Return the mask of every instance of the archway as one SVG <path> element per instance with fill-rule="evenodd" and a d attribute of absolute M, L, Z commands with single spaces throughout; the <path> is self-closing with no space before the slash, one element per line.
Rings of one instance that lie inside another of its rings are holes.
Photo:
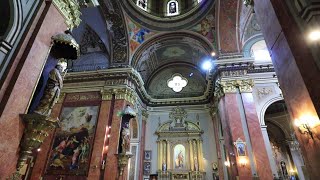
<path fill-rule="evenodd" d="M 273 175 L 281 179 L 289 179 L 294 176 L 296 178 L 305 179 L 303 174 L 302 169 L 304 165 L 300 151 L 299 145 L 297 142 L 291 122 L 284 100 L 280 100 L 271 104 L 266 110 L 264 116 L 264 120 L 266 127 L 266 131 L 268 136 L 267 139 L 265 137 L 265 143 L 271 147 L 266 149 L 269 151 L 268 154 L 272 154 L 272 163 L 274 163 L 274 168 L 276 169 L 272 171 L 277 173 Z"/>

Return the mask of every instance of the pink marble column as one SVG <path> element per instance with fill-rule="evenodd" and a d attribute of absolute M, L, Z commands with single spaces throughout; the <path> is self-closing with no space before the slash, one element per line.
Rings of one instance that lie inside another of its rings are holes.
<path fill-rule="evenodd" d="M 256 111 L 254 101 L 252 94 L 253 93 L 241 93 L 247 124 L 251 143 L 258 174 L 260 179 L 273 179 L 272 171 L 270 165 L 269 159 L 267 153 L 266 147 L 264 143 L 263 137 L 259 120 Z"/>
<path fill-rule="evenodd" d="M 320 82 L 320 72 L 318 64 L 319 58 L 312 55 L 311 50 L 312 45 L 307 42 L 306 34 L 307 26 L 303 28 L 299 28 L 293 14 L 291 14 L 285 1 L 281 0 L 257 0 L 255 4 L 254 8 L 266 42 L 269 49 L 272 55 L 272 59 L 279 82 L 280 86 L 282 90 L 287 107 L 292 119 L 299 119 L 306 115 L 319 119 L 320 109 L 320 87 L 318 82 Z M 306 171 L 311 179 L 318 179 L 320 176 L 320 139 L 312 140 L 307 136 L 300 133 L 297 128 L 295 130 L 300 144 L 306 167 Z M 314 130 L 316 136 L 320 136 L 320 127 Z"/>
<path fill-rule="evenodd" d="M 0 112 L 1 116 L 0 123 L 0 129 L 6 129 L 0 132 L 0 177 L 6 178 L 15 171 L 18 155 L 19 145 L 23 132 L 24 127 L 19 115 L 26 113 L 39 77 L 41 73 L 44 62 L 45 63 L 47 54 L 51 43 L 51 36 L 62 32 L 67 29 L 63 17 L 53 5 L 51 2 L 43 1 L 37 14 L 35 14 L 35 19 L 31 24 L 30 28 L 26 34 L 25 39 L 21 42 L 21 46 L 6 75 L 0 91 L 0 98 L 1 102 L 0 107 Z"/>
<path fill-rule="evenodd" d="M 145 145 L 145 141 L 146 125 L 146 121 L 148 120 L 144 119 L 143 118 L 142 123 L 141 135 L 140 144 L 140 152 L 139 167 L 139 179 L 143 179 L 143 169 L 144 155 Z"/>
<path fill-rule="evenodd" d="M 121 117 L 117 115 L 118 112 L 123 110 L 127 104 L 125 100 L 115 100 L 113 112 L 111 127 L 110 139 L 109 144 L 107 156 L 105 172 L 104 173 L 104 179 L 107 180 L 115 180 L 119 178 L 118 159 L 116 155 L 117 153 L 118 155 L 118 146 L 120 135 L 121 121 Z M 125 174 L 126 174 L 124 171 L 123 176 L 126 177 Z"/>
<path fill-rule="evenodd" d="M 251 169 L 250 165 L 243 167 L 237 162 L 237 155 L 235 146 L 232 144 L 239 138 L 245 141 L 245 137 L 241 121 L 241 117 L 237 100 L 237 95 L 234 93 L 228 93 L 219 101 L 219 112 L 221 120 L 223 131 L 225 142 L 225 146 L 227 154 L 229 158 L 230 165 L 229 172 L 232 180 L 239 176 L 239 179 L 252 179 Z"/>
<path fill-rule="evenodd" d="M 96 130 L 94 142 L 93 147 L 90 164 L 90 167 L 88 175 L 88 179 L 99 179 L 100 175 L 102 162 L 104 153 L 104 147 L 106 131 L 108 128 L 108 122 L 110 109 L 111 105 L 111 101 L 102 101 L 100 107 L 99 116 Z"/>

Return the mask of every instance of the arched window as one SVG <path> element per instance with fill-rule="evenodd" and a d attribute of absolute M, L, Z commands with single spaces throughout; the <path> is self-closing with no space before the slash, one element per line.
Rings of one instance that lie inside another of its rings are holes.
<path fill-rule="evenodd" d="M 255 42 L 252 46 L 250 51 L 252 52 L 251 56 L 254 57 L 255 61 L 271 61 L 271 58 L 265 41 L 263 40 L 262 40 Z"/>
<path fill-rule="evenodd" d="M 179 5 L 177 0 L 170 0 L 167 4 L 167 16 L 172 16 L 179 15 Z"/>
<path fill-rule="evenodd" d="M 147 11 L 147 1 L 149 0 L 137 0 L 136 5 L 142 9 L 146 11 Z"/>

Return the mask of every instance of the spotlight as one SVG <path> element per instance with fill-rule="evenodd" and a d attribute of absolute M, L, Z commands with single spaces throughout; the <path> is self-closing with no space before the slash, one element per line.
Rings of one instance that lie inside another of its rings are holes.
<path fill-rule="evenodd" d="M 217 54 L 213 51 L 212 50 L 211 55 L 212 57 L 216 55 Z"/>
<path fill-rule="evenodd" d="M 309 33 L 309 39 L 312 41 L 319 41 L 320 39 L 320 30 L 318 29 L 316 30 L 314 30 Z"/>
<path fill-rule="evenodd" d="M 189 76 L 190 77 L 192 77 L 194 73 L 190 73 Z"/>
<path fill-rule="evenodd" d="M 205 70 L 210 70 L 212 67 L 212 61 L 211 60 L 207 60 L 202 64 L 202 68 Z"/>
<path fill-rule="evenodd" d="M 38 148 L 37 151 L 40 152 L 41 150 L 41 148 Z"/>

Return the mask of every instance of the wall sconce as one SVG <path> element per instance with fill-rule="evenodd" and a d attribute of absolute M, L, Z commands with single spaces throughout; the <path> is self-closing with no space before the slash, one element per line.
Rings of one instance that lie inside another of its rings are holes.
<path fill-rule="evenodd" d="M 247 165 L 248 161 L 246 157 L 239 157 L 239 164 L 243 167 Z"/>
<path fill-rule="evenodd" d="M 314 135 L 313 134 L 312 129 L 319 125 L 320 125 L 320 123 L 319 119 L 316 118 L 311 116 L 304 116 L 299 119 L 295 119 L 294 122 L 294 124 L 298 127 L 301 134 L 305 134 L 310 135 L 311 138 L 314 139 Z"/>

